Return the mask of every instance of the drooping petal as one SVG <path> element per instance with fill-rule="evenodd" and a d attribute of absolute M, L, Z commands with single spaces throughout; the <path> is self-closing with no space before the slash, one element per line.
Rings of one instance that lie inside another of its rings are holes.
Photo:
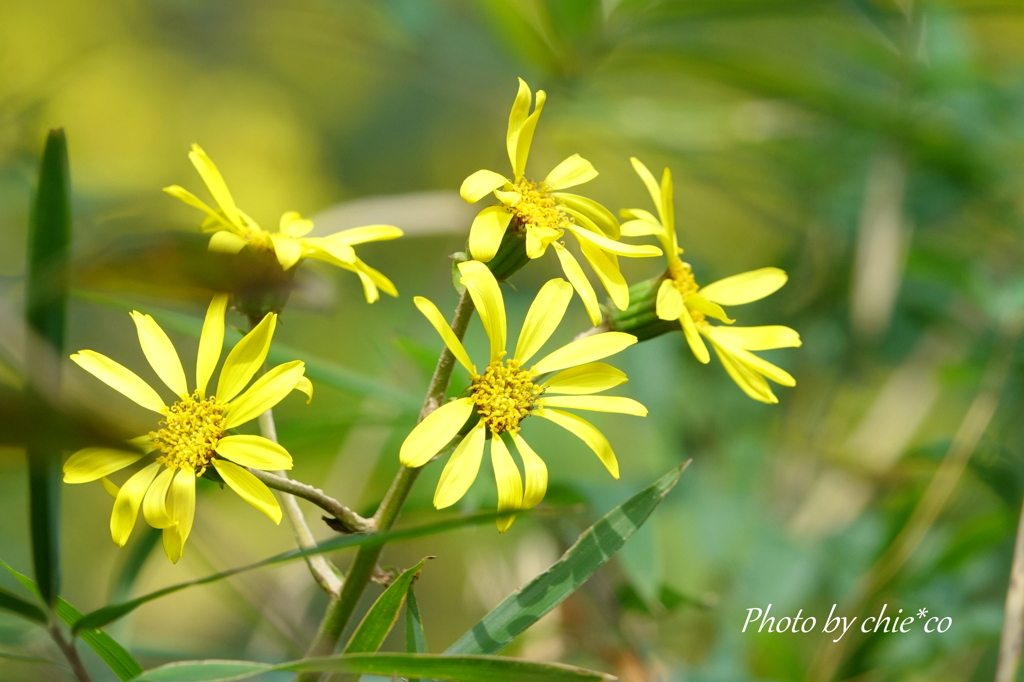
<path fill-rule="evenodd" d="M 485 441 L 485 424 L 481 420 L 462 440 L 451 455 L 442 473 L 432 502 L 436 508 L 443 509 L 459 501 L 468 490 L 477 476 L 481 462 Z"/>
<path fill-rule="evenodd" d="M 100 479 L 134 463 L 144 456 L 144 452 L 98 447 L 88 447 L 75 452 L 65 463 L 63 467 L 64 476 L 63 481 L 70 484 L 86 483 Z"/>
<path fill-rule="evenodd" d="M 582 253 L 597 275 L 615 306 L 621 310 L 627 309 L 629 302 L 629 287 L 619 268 L 617 256 L 607 253 L 587 241 L 580 241 L 579 245 Z"/>
<path fill-rule="evenodd" d="M 136 326 L 141 347 L 147 360 L 160 379 L 176 394 L 181 397 L 187 396 L 189 392 L 187 386 L 184 370 L 178 355 L 172 343 L 167 335 L 151 316 L 133 311 L 129 314 Z"/>
<path fill-rule="evenodd" d="M 575 340 L 548 355 L 539 361 L 533 368 L 537 373 L 544 373 L 558 370 L 599 360 L 619 352 L 636 343 L 638 339 L 633 335 L 621 332 L 603 332 Z"/>
<path fill-rule="evenodd" d="M 205 396 L 209 381 L 219 361 L 223 345 L 225 330 L 225 316 L 228 300 L 228 294 L 217 294 L 213 298 L 207 310 L 199 342 L 196 366 L 196 380 L 197 388 L 201 396 Z"/>
<path fill-rule="evenodd" d="M 194 520 L 196 493 L 196 479 L 194 470 L 187 468 L 179 470 L 172 482 L 167 494 L 167 512 L 172 524 L 165 531 L 163 535 L 165 553 L 173 563 L 177 563 L 183 554 L 185 544 L 190 534 Z M 222 476 L 227 483 L 227 478 Z"/>
<path fill-rule="evenodd" d="M 226 403 L 240 393 L 264 363 L 276 327 L 277 317 L 276 313 L 268 313 L 256 327 L 242 338 L 228 354 L 220 375 L 216 395 L 219 402 Z"/>
<path fill-rule="evenodd" d="M 516 180 L 521 179 L 524 174 L 535 130 L 546 100 L 546 94 L 542 89 L 536 92 L 534 111 L 524 122 L 520 129 L 515 142 L 515 160 L 513 165 Z"/>
<path fill-rule="evenodd" d="M 629 398 L 618 396 L 574 395 L 562 395 L 542 398 L 536 402 L 540 406 L 575 409 L 580 409 L 603 412 L 620 413 L 643 417 L 647 416 L 648 412 L 647 408 L 637 401 Z"/>
<path fill-rule="evenodd" d="M 110 524 L 112 538 L 115 543 L 122 547 L 126 544 L 133 529 L 138 515 L 139 507 L 148 489 L 163 465 L 157 462 L 153 462 L 130 477 L 120 489 L 113 508 Z"/>
<path fill-rule="evenodd" d="M 766 380 L 758 374 L 752 372 L 734 359 L 728 349 L 713 343 L 716 354 L 729 375 L 748 397 L 767 404 L 778 404 L 778 399 L 774 394 Z"/>
<path fill-rule="evenodd" d="M 297 211 L 288 211 L 282 215 L 279 224 L 279 232 L 285 236 L 297 239 L 302 237 L 309 233 L 313 229 L 314 225 L 312 221 L 304 218 Z"/>
<path fill-rule="evenodd" d="M 242 223 L 239 212 L 231 194 L 220 172 L 208 156 L 198 144 L 193 144 L 188 157 L 200 175 L 214 199 L 229 221 L 237 225 Z"/>
<path fill-rule="evenodd" d="M 576 153 L 564 160 L 548 173 L 543 182 L 550 190 L 559 190 L 564 189 L 585 183 L 597 177 L 598 173 L 591 163 Z"/>
<path fill-rule="evenodd" d="M 463 182 L 460 188 L 460 196 L 469 203 L 475 203 L 490 193 L 509 184 L 509 180 L 499 173 L 485 169 L 481 169 L 468 176 Z"/>
<path fill-rule="evenodd" d="M 689 311 L 684 309 L 679 319 L 687 342 L 694 355 L 700 363 L 707 364 L 710 360 L 710 356 Z"/>
<path fill-rule="evenodd" d="M 407 436 L 400 449 L 400 461 L 405 467 L 416 468 L 424 466 L 446 445 L 453 439 L 472 414 L 474 404 L 471 398 L 466 397 L 444 404 L 424 418 Z"/>
<path fill-rule="evenodd" d="M 273 494 L 267 486 L 245 469 L 223 459 L 215 458 L 213 463 L 217 471 L 228 485 L 243 499 L 270 518 L 276 524 L 280 523 L 282 516 L 282 511 Z"/>
<path fill-rule="evenodd" d="M 630 161 L 635 171 L 641 179 L 648 191 L 658 211 L 661 218 L 660 222 L 664 225 L 666 223 L 662 205 L 662 196 L 661 187 L 647 167 L 636 157 L 631 157 Z"/>
<path fill-rule="evenodd" d="M 371 278 L 365 273 L 357 269 L 354 269 L 363 287 L 364 297 L 368 304 L 373 304 L 379 300 L 379 291 L 372 278 Z"/>
<path fill-rule="evenodd" d="M 796 385 L 795 379 L 786 371 L 748 351 L 737 347 L 730 347 L 718 342 L 718 338 L 714 338 L 715 345 L 727 349 L 733 360 L 753 372 L 784 386 L 791 387 Z"/>
<path fill-rule="evenodd" d="M 591 323 L 595 327 L 601 324 L 602 315 L 595 291 L 575 257 L 559 243 L 555 242 L 554 247 L 565 275 L 579 295 L 584 305 Z"/>
<path fill-rule="evenodd" d="M 108 478 L 104 477 L 100 479 L 102 486 L 107 494 L 111 497 L 116 500 L 121 488 L 114 483 Z"/>
<path fill-rule="evenodd" d="M 677 319 L 684 314 L 686 309 L 684 305 L 683 298 L 675 284 L 674 280 L 670 278 L 665 278 L 659 287 L 656 302 L 656 312 L 659 318 L 665 320 L 670 320 Z"/>
<path fill-rule="evenodd" d="M 142 507 L 144 517 L 147 523 L 154 528 L 163 529 L 169 527 L 175 523 L 168 510 L 168 491 L 176 474 L 180 471 L 165 467 L 156 477 L 146 493 Z"/>
<path fill-rule="evenodd" d="M 516 206 L 522 199 L 522 194 L 516 191 L 510 190 L 494 190 L 494 194 L 503 205 L 510 208 Z"/>
<path fill-rule="evenodd" d="M 626 374 L 620 370 L 608 364 L 595 362 L 577 366 L 562 371 L 548 379 L 541 384 L 546 393 L 577 395 L 585 395 L 600 392 L 628 382 Z"/>
<path fill-rule="evenodd" d="M 536 259 L 542 257 L 550 245 L 558 243 L 555 241 L 563 235 L 563 229 L 533 225 L 531 223 L 526 230 L 526 249 L 527 257 L 531 259 Z"/>
<path fill-rule="evenodd" d="M 469 261 L 458 264 L 462 284 L 466 286 L 474 303 L 490 342 L 490 363 L 500 360 L 505 353 L 506 337 L 506 317 L 503 299 L 497 280 L 485 264 L 478 261 Z"/>
<path fill-rule="evenodd" d="M 521 330 L 513 358 L 525 364 L 544 344 L 559 325 L 572 298 L 573 288 L 568 282 L 559 278 L 550 280 L 542 287 L 528 311 Z"/>
<path fill-rule="evenodd" d="M 563 192 L 556 192 L 552 194 L 565 206 L 587 216 L 604 235 L 612 239 L 618 239 L 621 235 L 619 223 L 611 212 L 595 200 L 579 195 Z"/>
<path fill-rule="evenodd" d="M 464 347 L 453 331 L 436 305 L 426 298 L 417 296 L 413 300 L 417 308 L 427 319 L 441 337 L 444 343 L 458 361 L 472 374 L 476 374 L 476 369 Z"/>
<path fill-rule="evenodd" d="M 303 375 L 297 381 L 294 390 L 304 393 L 307 397 L 306 405 L 310 404 L 313 398 L 314 388 L 309 378 Z"/>
<path fill-rule="evenodd" d="M 802 344 L 799 333 L 789 327 L 778 325 L 771 325 L 767 326 L 747 327 L 715 327 L 714 337 L 725 344 L 751 351 L 758 351 L 801 346 Z"/>
<path fill-rule="evenodd" d="M 397 297 L 398 293 L 396 288 L 392 282 L 388 278 L 378 271 L 370 266 L 360 259 L 356 258 L 354 263 L 355 269 L 361 280 L 364 280 L 364 289 L 365 287 L 365 280 L 369 280 L 375 289 L 380 289 L 390 296 Z M 371 301 L 371 296 L 367 293 L 366 298 L 369 303 L 376 301 L 378 297 L 374 295 Z"/>
<path fill-rule="evenodd" d="M 687 295 L 685 304 L 687 309 L 701 313 L 706 316 L 731 324 L 736 320 L 730 319 L 721 306 L 708 300 L 699 293 Z"/>
<path fill-rule="evenodd" d="M 245 467 L 268 471 L 288 470 L 293 467 L 292 457 L 284 447 L 274 441 L 258 435 L 229 435 L 219 440 L 216 446 L 216 451 L 219 455 Z"/>
<path fill-rule="evenodd" d="M 490 446 L 491 459 L 496 481 L 498 495 L 497 512 L 520 510 L 523 505 L 523 483 L 520 471 L 500 435 L 494 434 L 491 439 Z M 499 532 L 505 533 L 515 520 L 515 515 L 511 514 L 496 521 Z"/>
<path fill-rule="evenodd" d="M 275 255 L 283 270 L 287 270 L 294 266 L 300 259 L 302 255 L 302 246 L 299 240 L 278 232 L 270 234 L 270 238 L 274 248 Z"/>
<path fill-rule="evenodd" d="M 400 228 L 391 225 L 379 224 L 352 228 L 328 235 L 326 239 L 349 245 L 378 241 L 392 240 L 401 237 L 404 233 Z"/>
<path fill-rule="evenodd" d="M 483 208 L 474 219 L 470 229 L 469 242 L 470 253 L 474 259 L 483 262 L 488 262 L 493 259 L 499 248 L 508 225 L 512 217 L 512 213 L 504 205 L 494 205 Z"/>
<path fill-rule="evenodd" d="M 651 245 L 632 245 L 610 239 L 595 231 L 568 224 L 564 227 L 579 239 L 587 241 L 607 252 L 622 256 L 633 257 L 651 257 L 663 255 L 661 248 Z M 563 209 L 578 220 L 582 214 L 578 214 L 570 209 Z"/>
<path fill-rule="evenodd" d="M 598 429 L 589 422 L 576 415 L 558 410 L 548 408 L 533 411 L 535 415 L 545 418 L 561 426 L 581 439 L 591 448 L 614 478 L 619 479 L 619 468 L 617 460 L 608 440 Z"/>
<path fill-rule="evenodd" d="M 739 305 L 749 303 L 763 298 L 773 293 L 782 287 L 788 280 L 787 274 L 779 268 L 769 267 L 743 273 L 722 279 L 701 288 L 700 293 L 708 300 L 721 305 Z"/>
<path fill-rule="evenodd" d="M 211 236 L 208 246 L 209 251 L 231 254 L 235 254 L 241 251 L 248 243 L 245 239 L 232 232 L 225 230 L 219 230 Z"/>
<path fill-rule="evenodd" d="M 524 467 L 525 489 L 523 495 L 522 509 L 529 509 L 537 505 L 543 498 L 546 493 L 548 478 L 548 471 L 544 462 L 518 433 L 512 433 L 511 436 L 523 462 Z"/>
<path fill-rule="evenodd" d="M 138 404 L 157 413 L 162 413 L 165 408 L 164 402 L 156 391 L 137 375 L 119 363 L 99 353 L 89 350 L 84 350 L 70 356 L 71 360 L 102 381 Z"/>
<path fill-rule="evenodd" d="M 225 429 L 233 428 L 254 419 L 284 399 L 291 391 L 295 390 L 299 379 L 305 371 L 304 362 L 296 360 L 279 365 L 269 370 L 255 381 L 250 388 L 229 403 L 224 425 Z"/>

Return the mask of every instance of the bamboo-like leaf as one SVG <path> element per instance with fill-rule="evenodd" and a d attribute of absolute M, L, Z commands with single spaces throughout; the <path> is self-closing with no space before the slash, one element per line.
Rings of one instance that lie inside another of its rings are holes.
<path fill-rule="evenodd" d="M 427 653 L 427 643 L 420 613 L 413 586 L 410 584 L 407 595 L 405 614 L 406 653 Z M 407 682 L 420 682 L 420 678 L 409 678 Z"/>
<path fill-rule="evenodd" d="M 262 673 L 277 671 L 316 671 L 347 674 L 367 674 L 408 678 L 428 676 L 438 680 L 457 680 L 461 682 L 614 682 L 617 678 L 606 674 L 561 664 L 544 663 L 494 656 L 455 656 L 423 654 L 379 653 L 359 653 L 307 659 L 276 665 L 271 665 L 245 661 L 213 660 L 173 663 L 146 672 L 137 678 L 137 682 L 230 682 L 246 679 Z"/>
<path fill-rule="evenodd" d="M 58 665 L 54 662 L 44 658 L 19 654 L 10 652 L 0 651 L 0 659 L 6 659 L 26 663 L 49 665 Z"/>
<path fill-rule="evenodd" d="M 426 557 L 413 567 L 401 573 L 381 595 L 367 613 L 344 649 L 344 653 L 372 653 L 377 651 L 396 622 L 407 595 L 413 582 L 418 576 L 424 565 L 431 557 Z"/>
<path fill-rule="evenodd" d="M 66 139 L 62 129 L 50 130 L 44 147 L 37 190 L 31 213 L 29 229 L 29 261 L 26 282 L 26 319 L 30 329 L 37 335 L 26 347 L 26 370 L 29 387 L 34 394 L 56 396 L 60 388 L 60 361 L 64 348 L 64 331 L 67 300 L 67 264 L 71 229 L 70 182 Z M 27 449 L 30 497 L 30 519 L 34 570 L 43 602 L 55 605 L 60 586 L 61 451 L 56 448 L 31 443 Z M 51 430 L 47 417 L 35 427 L 45 431 Z"/>
<path fill-rule="evenodd" d="M 77 633 L 81 638 L 108 666 L 122 681 L 132 680 L 142 673 L 143 669 L 129 652 L 103 631 L 96 629 L 87 629 Z M 55 610 L 59 618 L 70 627 L 82 618 L 83 613 L 62 598 L 58 598 Z M 0 560 L 0 564 L 7 570 L 27 589 L 38 596 L 39 592 L 37 583 Z"/>
<path fill-rule="evenodd" d="M 147 526 L 144 531 L 134 542 L 128 551 L 112 585 L 110 600 L 114 602 L 121 602 L 130 598 L 132 589 L 146 561 L 160 543 L 162 536 L 162 530 Z"/>
<path fill-rule="evenodd" d="M 450 647 L 446 650 L 446 654 L 492 654 L 500 650 L 574 592 L 618 550 L 643 524 L 678 481 L 688 462 L 675 468 L 622 504 L 612 510 L 582 534 L 558 561 L 528 584 L 508 597 Z"/>
<path fill-rule="evenodd" d="M 15 594 L 0 588 L 0 609 L 21 616 L 26 619 L 39 624 L 46 624 L 48 619 L 42 609 Z"/>

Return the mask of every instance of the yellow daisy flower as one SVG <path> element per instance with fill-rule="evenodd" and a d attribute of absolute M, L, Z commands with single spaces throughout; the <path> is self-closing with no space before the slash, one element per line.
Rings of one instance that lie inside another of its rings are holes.
<path fill-rule="evenodd" d="M 678 257 L 684 250 L 678 246 L 674 220 L 673 185 L 670 170 L 665 168 L 660 186 L 647 168 L 637 158 L 631 158 L 633 166 L 647 188 L 656 206 L 659 218 L 642 209 L 628 209 L 621 212 L 628 221 L 621 225 L 622 236 L 656 235 L 664 249 L 669 267 L 657 293 L 656 313 L 663 320 L 679 320 L 686 339 L 693 353 L 700 362 L 708 363 L 710 359 L 703 337 L 708 340 L 731 378 L 750 398 L 767 403 L 779 402 L 765 379 L 786 386 L 795 386 L 795 380 L 790 374 L 751 352 L 789 347 L 800 347 L 801 340 L 797 331 L 785 326 L 732 327 L 710 324 L 709 317 L 731 325 L 734 321 L 727 316 L 722 306 L 739 305 L 759 300 L 775 292 L 789 279 L 782 269 L 768 267 L 731 276 L 702 287 L 696 283 L 691 266 Z"/>
<path fill-rule="evenodd" d="M 257 435 L 229 435 L 229 431 L 259 416 L 297 388 L 312 398 L 312 385 L 304 375 L 304 363 L 296 360 L 273 367 L 243 391 L 264 363 L 278 318 L 271 312 L 228 353 L 214 394 L 207 395 L 208 384 L 220 358 L 225 329 L 226 295 L 217 295 L 208 308 L 199 344 L 194 391 L 189 392 L 182 364 L 169 338 L 150 315 L 131 313 L 144 355 L 157 375 L 178 398 L 167 405 L 155 389 L 126 367 L 95 351 L 83 350 L 70 357 L 76 364 L 138 404 L 163 416 L 158 429 L 131 441 L 136 449 L 126 450 L 92 447 L 75 452 L 64 465 L 64 482 L 84 483 L 100 479 L 115 499 L 110 525 L 113 541 L 124 547 L 134 527 L 140 506 L 149 525 L 163 530 L 163 547 L 170 561 L 178 562 L 194 522 L 196 481 L 211 465 L 223 481 L 241 497 L 279 524 L 282 512 L 272 492 L 245 467 L 263 470 L 291 469 L 293 460 L 283 446 Z M 155 460 L 134 474 L 119 488 L 105 477 L 132 464 L 153 452 L 157 453 Z"/>
<path fill-rule="evenodd" d="M 587 443 L 615 479 L 619 477 L 618 461 L 606 437 L 589 422 L 559 407 L 647 416 L 646 407 L 626 397 L 592 395 L 628 381 L 624 372 L 598 361 L 636 343 L 636 336 L 619 332 L 598 333 L 567 344 L 526 368 L 527 364 L 557 328 L 572 297 L 572 286 L 563 279 L 553 279 L 543 286 L 526 315 L 513 356 L 506 360 L 506 315 L 500 287 L 490 270 L 478 260 L 460 263 L 461 281 L 470 293 L 490 342 L 489 362 L 481 375 L 436 306 L 426 298 L 416 297 L 414 303 L 435 328 L 457 360 L 470 372 L 469 395 L 452 401 L 435 410 L 414 428 L 400 448 L 400 460 L 407 468 L 423 467 L 458 434 L 475 412 L 478 419 L 454 451 L 444 469 L 434 497 L 434 505 L 441 510 L 461 500 L 477 476 L 488 434 L 498 493 L 498 512 L 531 508 L 541 501 L 547 488 L 547 467 L 519 433 L 521 422 L 532 414 L 558 424 Z M 525 471 L 525 484 L 503 438 L 507 433 L 518 451 Z M 514 515 L 497 522 L 502 533 L 514 522 Z"/>
<path fill-rule="evenodd" d="M 486 263 L 493 259 L 510 224 L 514 230 L 525 231 L 526 254 L 531 259 L 542 257 L 550 245 L 554 248 L 566 277 L 579 294 L 594 325 L 600 324 L 601 314 L 596 293 L 578 262 L 560 240 L 566 231 L 576 238 L 584 258 L 588 261 L 617 307 L 624 310 L 629 304 L 628 286 L 620 272 L 616 256 L 644 257 L 661 255 L 661 251 L 654 246 L 640 246 L 621 243 L 618 221 L 608 209 L 590 198 L 561 191 L 592 180 L 598 174 L 590 162 L 575 154 L 562 161 L 539 183 L 524 176 L 533 135 L 546 98 L 544 90 L 537 91 L 534 111 L 530 114 L 531 91 L 526 82 L 519 78 L 519 90 L 510 114 L 507 135 L 507 149 L 513 172 L 512 180 L 491 170 L 480 170 L 467 177 L 459 192 L 468 203 L 475 203 L 492 192 L 501 203 L 484 208 L 473 221 L 469 238 L 469 249 L 473 259 Z"/>
<path fill-rule="evenodd" d="M 379 299 L 379 289 L 392 296 L 397 296 L 397 290 L 389 279 L 357 257 L 352 246 L 362 243 L 395 239 L 403 235 L 402 229 L 388 225 L 373 225 L 349 229 L 324 237 L 306 237 L 313 228 L 313 222 L 292 211 L 282 214 L 277 232 L 266 231 L 237 206 L 219 170 L 199 145 L 193 143 L 189 157 L 218 206 L 217 211 L 177 184 L 164 188 L 165 192 L 202 211 L 207 215 L 201 229 L 206 232 L 212 232 L 209 248 L 216 252 L 237 253 L 248 245 L 259 251 L 272 252 L 283 269 L 288 270 L 305 257 L 320 260 L 356 273 L 362 282 L 366 299 L 370 304 Z"/>

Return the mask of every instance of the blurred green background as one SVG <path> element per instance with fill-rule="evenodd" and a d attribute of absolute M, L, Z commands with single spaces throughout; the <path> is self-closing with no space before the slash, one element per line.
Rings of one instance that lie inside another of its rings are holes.
<path fill-rule="evenodd" d="M 288 209 L 314 217 L 319 235 L 366 223 L 395 223 L 408 232 L 399 242 L 368 245 L 359 254 L 394 279 L 402 296 L 366 306 L 355 276 L 307 262 L 277 340 L 391 386 L 404 400 L 318 386 L 312 406 L 293 396 L 279 409 L 280 436 L 297 461 L 293 475 L 371 513 L 393 473 L 440 343 L 410 301 L 424 294 L 449 311 L 455 301 L 447 255 L 462 248 L 474 212 L 456 194 L 463 177 L 480 168 L 505 169 L 504 130 L 518 75 L 549 93 L 527 174 L 539 177 L 571 152 L 589 158 L 601 173 L 585 192 L 612 209 L 651 206 L 627 158 L 674 170 L 679 237 L 701 283 L 763 265 L 785 268 L 791 281 L 779 294 L 738 311 L 741 324 L 787 324 L 802 333 L 804 347 L 766 354 L 799 381 L 771 407 L 746 399 L 716 362 L 699 366 L 677 333 L 635 346 L 615 360 L 632 378 L 623 391 L 651 408 L 647 420 L 604 414 L 595 419 L 617 449 L 624 476 L 614 483 L 582 443 L 530 421 L 525 431 L 552 471 L 551 503 L 586 503 L 586 512 L 554 519 L 522 519 L 503 537 L 490 526 L 388 548 L 384 563 L 405 567 L 432 553 L 417 589 L 431 651 L 441 651 L 495 604 L 554 560 L 583 527 L 678 462 L 694 458 L 679 486 L 619 557 L 505 653 L 608 670 L 625 681 L 742 682 L 748 680 L 968 681 L 992 679 L 1014 537 L 1024 487 L 1021 354 L 1015 350 L 1024 298 L 1021 237 L 1024 181 L 1024 6 L 1011 0 L 530 0 L 244 1 L 0 0 L 0 360 L 0 381 L 17 381 L 28 207 L 45 129 L 64 125 L 69 139 L 75 210 L 75 267 L 68 347 L 98 349 L 150 378 L 126 312 L 110 302 L 202 315 L 195 212 L 159 191 L 174 182 L 207 196 L 186 157 L 189 143 L 199 142 L 221 168 L 240 205 L 267 229 Z M 110 630 L 146 667 L 172 660 L 211 657 L 276 661 L 302 654 L 326 602 L 300 562 L 156 600 Z M 133 586 L 117 581 L 144 528 L 120 551 L 108 539 L 109 496 L 97 485 L 65 486 L 64 596 L 83 609 L 290 549 L 291 533 L 213 485 L 201 487 L 196 526 L 184 559 L 172 567 L 158 550 L 145 561 Z M 821 634 L 740 633 L 748 608 L 769 605 L 779 615 L 871 615 L 882 606 L 953 617 L 948 633 L 854 637 L 836 646 Z M 25 462 L 18 451 L 0 450 L 0 558 L 30 571 Z M 152 428 L 144 412 L 69 364 L 67 393 L 140 432 Z M 506 294 L 514 330 L 543 280 L 560 274 L 550 255 L 517 274 Z M 43 633 L 0 614 L 0 651 L 53 655 Z M 429 503 L 441 467 L 433 465 L 419 483 L 403 519 L 420 523 L 437 518 Z M 64 680 L 62 671 L 0 659 L 0 679 Z M 486 466 L 463 508 L 493 506 L 493 480 Z M 630 282 L 659 274 L 662 259 L 622 260 Z M 566 341 L 588 325 L 577 301 L 555 340 Z M 312 507 L 303 506 L 319 538 L 332 537 Z M 196 340 L 173 334 L 188 367 Z M 482 330 L 473 323 L 469 344 L 482 349 Z"/>

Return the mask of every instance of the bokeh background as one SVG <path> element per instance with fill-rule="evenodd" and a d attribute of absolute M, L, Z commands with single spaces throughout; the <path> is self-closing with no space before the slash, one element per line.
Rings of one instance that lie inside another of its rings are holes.
<path fill-rule="evenodd" d="M 384 0 L 219 1 L 0 0 L 0 380 L 16 384 L 24 334 L 16 322 L 22 304 L 28 208 L 45 129 L 66 127 L 74 188 L 74 285 L 68 347 L 101 350 L 150 378 L 127 314 L 131 306 L 201 317 L 205 283 L 195 212 L 159 191 L 174 182 L 206 196 L 186 157 L 189 143 L 200 142 L 222 169 L 240 205 L 268 229 L 286 209 L 315 217 L 317 235 L 366 223 L 397 223 L 406 238 L 359 251 L 395 280 L 402 296 L 366 306 L 355 277 L 308 262 L 279 329 L 278 341 L 331 364 L 349 390 L 319 385 L 312 406 L 290 397 L 278 412 L 281 439 L 296 457 L 295 475 L 370 513 L 391 477 L 440 343 L 409 299 L 425 294 L 449 311 L 455 300 L 448 254 L 462 249 L 472 214 L 456 195 L 463 177 L 480 168 L 505 169 L 504 130 L 518 75 L 549 93 L 527 173 L 538 177 L 571 152 L 590 158 L 601 173 L 586 192 L 613 209 L 651 206 L 627 158 L 674 170 L 679 237 L 700 281 L 774 265 L 790 272 L 789 285 L 767 300 L 736 310 L 743 324 L 787 324 L 802 333 L 804 347 L 766 354 L 798 378 L 773 407 L 746 399 L 717 363 L 698 365 L 677 332 L 633 347 L 617 363 L 632 377 L 623 391 L 651 408 L 647 420 L 611 415 L 596 419 L 617 449 L 624 476 L 613 482 L 581 443 L 530 421 L 525 428 L 552 470 L 551 504 L 584 505 L 575 515 L 522 519 L 503 537 L 489 526 L 388 548 L 384 563 L 405 567 L 432 553 L 417 589 L 431 651 L 441 651 L 503 597 L 547 566 L 596 517 L 681 461 L 694 458 L 678 487 L 621 555 L 505 653 L 608 670 L 628 681 L 828 680 L 957 682 L 992 679 L 1014 538 L 1024 488 L 1021 355 L 1015 349 L 1024 299 L 1021 240 L 1024 169 L 1024 7 L 1012 0 Z M 64 596 L 83 610 L 289 549 L 291 534 L 215 485 L 201 488 L 196 527 L 183 561 L 172 567 L 140 526 L 125 551 L 112 546 L 107 529 L 111 501 L 98 484 L 65 487 Z M 189 590 L 147 605 L 110 630 L 146 665 L 204 657 L 282 660 L 302 654 L 325 604 L 302 564 L 296 563 Z M 773 615 L 872 615 L 885 605 L 954 619 L 948 633 L 864 636 L 833 645 L 821 634 L 740 633 L 748 608 L 772 604 Z M 0 558 L 30 571 L 25 464 L 18 450 L 0 456 Z M 145 412 L 69 365 L 67 393 L 140 432 L 151 428 Z M 549 256 L 517 274 L 506 294 L 515 322 L 557 265 Z M 54 655 L 43 633 L 0 614 L 0 651 Z M 421 479 L 403 519 L 422 523 L 437 517 L 429 503 L 439 466 Z M 64 672 L 0 658 L 3 680 L 60 680 Z M 465 511 L 494 505 L 493 480 L 486 469 L 462 505 Z M 566 341 L 588 325 L 577 300 L 556 340 Z M 630 282 L 658 274 L 663 260 L 626 261 Z M 187 367 L 195 353 L 195 338 L 174 332 Z M 333 535 L 305 506 L 319 538 Z M 483 333 L 474 322 L 469 344 L 481 349 Z"/>

